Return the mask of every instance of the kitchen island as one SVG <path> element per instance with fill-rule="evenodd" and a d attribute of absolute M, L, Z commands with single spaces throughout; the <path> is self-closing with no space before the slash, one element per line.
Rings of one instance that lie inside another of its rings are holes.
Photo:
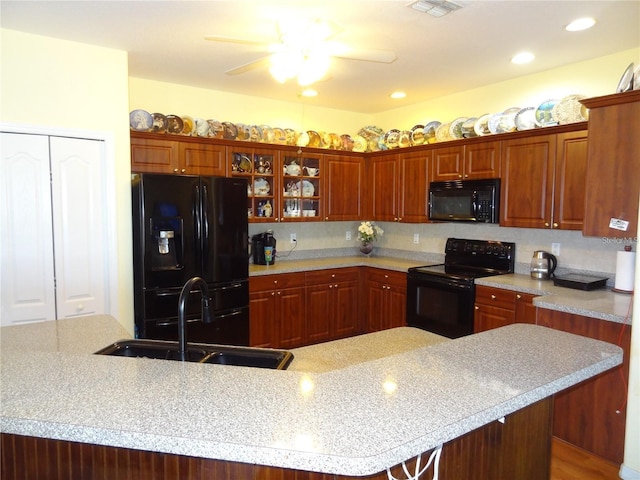
<path fill-rule="evenodd" d="M 332 478 L 333 474 L 350 477 L 374 475 L 445 443 L 442 456 L 455 454 L 451 441 L 472 432 L 495 427 L 506 416 L 505 427 L 522 412 L 535 411 L 527 420 L 530 432 L 520 429 L 523 450 L 529 450 L 526 440 L 537 428 L 543 441 L 534 446 L 543 455 L 550 442 L 550 396 L 620 364 L 623 352 L 617 346 L 533 325 L 515 325 L 454 340 L 406 327 L 329 343 L 325 351 L 319 346 L 296 349 L 291 370 L 282 371 L 91 355 L 95 350 L 123 337 L 124 332 L 112 317 L 98 316 L 0 329 L 2 370 L 0 398 L 3 478 L 21 478 L 12 468 L 38 468 L 38 463 L 52 462 L 71 444 L 71 453 L 57 461 L 71 471 L 78 451 L 88 453 L 91 446 L 105 446 L 97 455 L 113 468 L 119 465 L 133 478 L 173 478 L 148 473 L 173 458 L 182 459 L 176 465 L 199 461 L 199 471 L 218 471 L 206 478 L 253 478 L 254 473 L 238 474 L 257 465 L 298 471 L 291 478 Z M 154 453 L 154 458 L 142 464 L 130 459 L 139 451 Z M 492 429 L 482 448 L 495 445 L 499 433 Z M 47 450 L 45 455 L 24 454 L 31 444 Z M 337 350 L 364 351 L 364 355 L 336 357 Z M 55 446 L 42 447 L 39 439 L 51 439 Z M 314 371 L 315 357 L 327 361 Z M 321 472 L 329 476 L 304 476 L 303 472 Z M 387 351 L 376 354 L 375 345 L 386 345 Z M 393 349 L 394 339 L 400 339 L 398 352 Z"/>

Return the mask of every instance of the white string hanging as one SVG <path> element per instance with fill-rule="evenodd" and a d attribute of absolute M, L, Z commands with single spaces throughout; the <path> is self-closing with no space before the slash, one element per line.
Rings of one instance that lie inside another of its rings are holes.
<path fill-rule="evenodd" d="M 421 454 L 417 457 L 414 474 L 412 476 L 407 467 L 406 462 L 402 462 L 402 466 L 405 474 L 407 476 L 406 480 L 418 480 L 421 475 L 429 468 L 432 462 L 434 462 L 434 471 L 433 480 L 438 480 L 439 470 L 439 462 L 442 449 L 442 445 L 438 445 L 432 452 L 427 463 L 422 470 L 420 470 Z M 387 470 L 388 480 L 401 480 L 394 477 L 388 467 Z"/>

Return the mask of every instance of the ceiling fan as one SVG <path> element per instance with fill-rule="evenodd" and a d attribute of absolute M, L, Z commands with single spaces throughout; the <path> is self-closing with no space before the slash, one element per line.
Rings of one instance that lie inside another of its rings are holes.
<path fill-rule="evenodd" d="M 394 52 L 386 50 L 354 48 L 332 39 L 343 30 L 334 23 L 320 20 L 302 21 L 296 20 L 287 22 L 281 20 L 277 25 L 277 41 L 240 38 L 216 35 L 205 35 L 205 40 L 255 46 L 268 53 L 268 55 L 226 71 L 226 75 L 238 75 L 258 68 L 269 67 L 269 71 L 276 80 L 282 83 L 297 76 L 300 86 L 306 86 L 322 79 L 327 73 L 331 58 L 336 58 L 381 63 L 392 63 L 397 59 Z"/>

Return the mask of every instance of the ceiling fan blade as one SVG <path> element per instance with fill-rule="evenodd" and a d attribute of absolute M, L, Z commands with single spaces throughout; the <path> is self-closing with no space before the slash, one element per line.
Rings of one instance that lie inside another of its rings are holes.
<path fill-rule="evenodd" d="M 380 63 L 393 63 L 397 58 L 395 52 L 387 50 L 375 49 L 363 49 L 351 47 L 338 42 L 326 42 L 326 50 L 331 56 L 339 58 Z"/>
<path fill-rule="evenodd" d="M 272 40 L 249 39 L 233 37 L 217 35 L 204 35 L 205 40 L 212 41 L 227 43 L 241 44 L 246 45 L 254 45 L 263 46 L 272 42 Z"/>
<path fill-rule="evenodd" d="M 240 74 L 245 73 L 251 70 L 260 68 L 265 67 L 269 65 L 270 56 L 266 56 L 256 60 L 249 62 L 226 71 L 224 73 L 228 75 L 236 75 Z"/>

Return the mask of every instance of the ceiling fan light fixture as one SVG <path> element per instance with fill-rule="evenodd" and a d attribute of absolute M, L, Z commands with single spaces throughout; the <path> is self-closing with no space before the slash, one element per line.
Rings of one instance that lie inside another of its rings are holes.
<path fill-rule="evenodd" d="M 312 54 L 305 57 L 299 66 L 297 76 L 299 85 L 305 87 L 310 85 L 322 79 L 326 74 L 330 65 L 330 58 L 325 55 Z"/>
<path fill-rule="evenodd" d="M 462 8 L 462 5 L 453 2 L 448 0 L 419 0 L 409 4 L 408 6 L 413 9 L 430 15 L 436 17 L 441 17 L 447 14 Z"/>

